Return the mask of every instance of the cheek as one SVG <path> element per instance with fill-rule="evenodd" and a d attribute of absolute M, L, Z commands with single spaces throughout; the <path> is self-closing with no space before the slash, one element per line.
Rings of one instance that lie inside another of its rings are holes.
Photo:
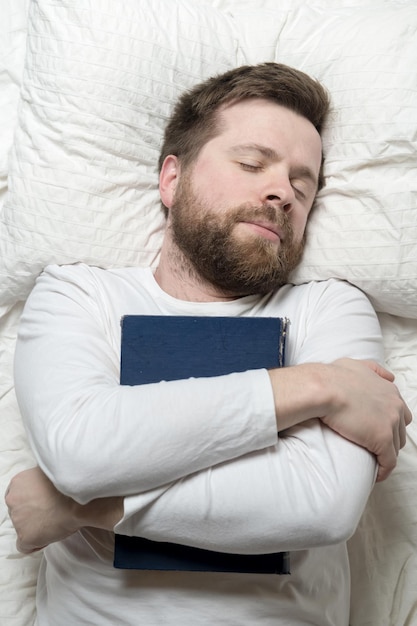
<path fill-rule="evenodd" d="M 193 187 L 198 197 L 208 202 L 213 209 L 221 209 L 225 207 L 233 206 L 236 202 L 236 195 L 235 191 L 237 186 L 235 180 L 225 172 L 218 169 L 214 171 L 206 170 L 202 175 L 194 178 Z"/>
<path fill-rule="evenodd" d="M 304 235 L 307 223 L 308 215 L 303 212 L 298 213 L 294 213 L 292 223 L 294 234 L 294 242 L 300 242 Z"/>

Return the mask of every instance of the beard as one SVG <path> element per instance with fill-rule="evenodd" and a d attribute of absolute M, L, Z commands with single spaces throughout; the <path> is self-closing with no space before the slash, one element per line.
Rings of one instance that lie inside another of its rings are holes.
<path fill-rule="evenodd" d="M 230 208 L 226 211 L 212 211 L 209 203 L 200 200 L 193 190 L 190 177 L 184 174 L 178 184 L 171 212 L 171 224 L 173 240 L 182 255 L 183 268 L 194 276 L 211 284 L 226 294 L 241 296 L 256 294 L 265 294 L 277 289 L 287 283 L 290 274 L 300 262 L 305 244 L 305 235 L 301 241 L 294 241 L 293 228 L 287 214 L 282 210 L 267 204 L 256 207 L 246 204 Z M 243 221 L 266 221 L 276 226 L 284 236 L 278 244 L 259 235 L 251 234 L 246 237 L 237 237 L 234 232 L 236 225 Z"/>

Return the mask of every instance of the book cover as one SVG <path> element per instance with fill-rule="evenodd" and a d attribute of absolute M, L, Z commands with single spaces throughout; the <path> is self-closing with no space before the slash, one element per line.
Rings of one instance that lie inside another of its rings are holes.
<path fill-rule="evenodd" d="M 122 320 L 121 366 L 120 383 L 124 385 L 135 385 L 194 377 L 209 377 L 254 369 L 283 367 L 285 357 L 285 343 L 288 320 L 280 318 L 258 317 L 211 317 L 126 315 Z M 165 542 L 157 542 L 142 538 L 115 535 L 114 567 L 125 569 L 207 571 L 271 573 L 282 574 L 289 573 L 289 556 L 287 552 L 261 555 L 247 555 L 223 553 Z"/>

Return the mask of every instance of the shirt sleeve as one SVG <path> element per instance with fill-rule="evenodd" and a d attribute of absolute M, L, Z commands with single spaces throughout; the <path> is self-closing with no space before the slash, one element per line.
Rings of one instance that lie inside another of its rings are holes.
<path fill-rule="evenodd" d="M 15 371 L 17 395 L 32 446 L 41 467 L 60 491 L 82 503 L 102 496 L 125 495 L 125 514 L 115 532 L 228 551 L 244 552 L 298 549 L 341 541 L 353 532 L 369 494 L 375 476 L 375 461 L 367 452 L 336 435 L 316 420 L 290 431 L 277 440 L 273 398 L 268 375 L 264 370 L 207 379 L 194 379 L 134 387 L 119 386 L 119 354 L 109 329 L 115 321 L 106 317 L 96 285 L 86 278 L 75 281 L 63 272 L 60 280 L 47 271 L 40 279 L 25 308 L 16 351 Z M 336 283 L 314 290 L 303 308 L 305 317 L 295 321 L 289 357 L 292 364 L 308 361 L 330 361 L 343 355 L 358 358 L 381 358 L 380 335 L 375 315 L 365 297 L 356 290 Z"/>
<path fill-rule="evenodd" d="M 278 445 L 245 456 L 184 478 L 161 489 L 125 499 L 125 518 L 114 528 L 117 533 L 144 537 L 158 541 L 169 541 L 211 550 L 241 553 L 266 553 L 278 551 L 307 549 L 346 541 L 353 533 L 361 516 L 374 481 L 375 473 L 375 461 L 368 452 L 339 436 L 316 420 L 311 420 L 302 426 L 294 428 L 281 438 Z"/>
<path fill-rule="evenodd" d="M 41 468 L 61 492 L 82 503 L 98 497 L 145 492 L 203 469 L 274 444 L 278 440 L 273 397 L 267 373 L 261 370 L 211 378 L 168 382 L 132 387 L 119 385 L 120 333 L 115 340 L 111 331 L 118 320 L 111 319 L 100 295 L 100 290 L 89 273 L 62 268 L 48 271 L 42 275 L 28 300 L 21 320 L 15 356 L 15 385 L 17 397 L 32 448 Z"/>
<path fill-rule="evenodd" d="M 304 549 L 346 541 L 354 532 L 374 483 L 376 464 L 373 455 L 333 432 L 316 419 L 288 430 L 275 445 L 184 478 L 157 491 L 125 498 L 125 516 L 115 529 L 118 533 L 143 536 L 150 539 L 172 541 L 203 548 L 246 553 Z M 317 361 L 328 362 L 341 357 L 382 360 L 382 346 L 380 328 L 370 303 L 360 291 L 343 283 L 332 281 L 319 290 L 313 288 L 302 317 L 295 326 L 289 357 L 292 364 Z"/>

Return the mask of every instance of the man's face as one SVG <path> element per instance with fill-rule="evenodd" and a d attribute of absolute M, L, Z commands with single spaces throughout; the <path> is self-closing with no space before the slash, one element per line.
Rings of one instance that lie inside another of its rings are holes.
<path fill-rule="evenodd" d="M 287 109 L 265 100 L 252 99 L 227 106 L 221 113 L 221 132 L 203 147 L 195 163 L 178 177 L 171 207 L 171 226 L 173 240 L 191 264 L 198 275 L 230 295 L 243 295 L 268 292 L 286 283 L 289 275 L 301 258 L 304 242 L 304 233 L 307 220 L 316 193 L 321 161 L 321 141 L 318 133 L 309 121 Z"/>

